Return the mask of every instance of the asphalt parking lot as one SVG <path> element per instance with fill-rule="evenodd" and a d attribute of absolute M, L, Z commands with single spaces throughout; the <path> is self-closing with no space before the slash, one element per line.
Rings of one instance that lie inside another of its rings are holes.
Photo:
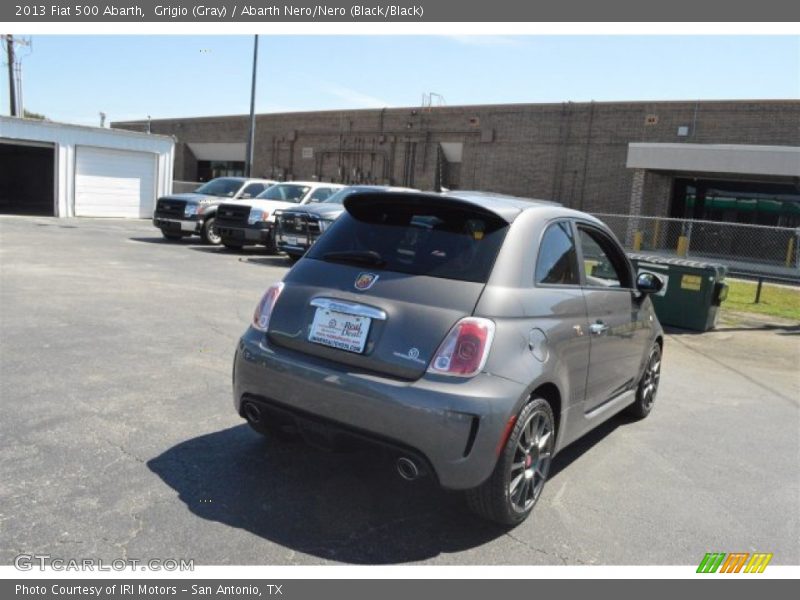
<path fill-rule="evenodd" d="M 0 564 L 10 564 L 18 553 L 44 553 L 63 558 L 193 558 L 197 564 L 433 563 L 438 564 L 638 564 L 696 565 L 706 552 L 774 552 L 773 564 L 800 564 L 800 327 L 734 325 L 703 335 L 671 333 L 666 341 L 661 389 L 653 414 L 642 423 L 615 418 L 560 454 L 532 519 L 510 531 L 480 521 L 464 508 L 459 494 L 441 492 L 425 481 L 406 483 L 395 474 L 391 462 L 372 453 L 331 454 L 300 444 L 285 445 L 255 435 L 233 411 L 230 384 L 233 349 L 265 287 L 283 275 L 288 261 L 252 250 L 241 255 L 199 245 L 198 239 L 170 244 L 146 221 L 1 217 L 0 222 L 0 384 L 3 412 L 0 422 Z"/>

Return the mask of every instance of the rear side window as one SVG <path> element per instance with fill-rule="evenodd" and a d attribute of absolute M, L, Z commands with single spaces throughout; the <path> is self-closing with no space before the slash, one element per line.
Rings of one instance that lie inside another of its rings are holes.
<path fill-rule="evenodd" d="M 310 189 L 309 186 L 286 184 L 280 184 L 268 188 L 258 196 L 259 199 L 283 201 L 288 202 L 299 203 Z"/>
<path fill-rule="evenodd" d="M 571 228 L 569 222 L 560 222 L 549 226 L 542 239 L 537 259 L 535 278 L 537 284 L 579 285 L 579 277 L 576 250 Z"/>
<path fill-rule="evenodd" d="M 426 198 L 415 201 L 407 199 L 363 202 L 348 210 L 310 250 L 306 257 L 319 260 L 361 265 L 372 270 L 384 270 L 443 278 L 486 283 L 508 228 L 508 224 L 492 214 L 452 205 L 438 204 Z"/>
<path fill-rule="evenodd" d="M 344 188 L 337 191 L 330 196 L 321 202 L 328 203 L 343 204 L 344 200 L 355 191 L 350 188 Z"/>
<path fill-rule="evenodd" d="M 266 187 L 268 187 L 263 184 L 258 183 L 254 183 L 247 186 L 243 191 L 241 195 L 242 198 L 252 198 L 263 192 Z"/>
<path fill-rule="evenodd" d="M 323 201 L 331 196 L 333 190 L 329 188 L 317 188 L 311 195 L 309 199 L 311 201 Z"/>

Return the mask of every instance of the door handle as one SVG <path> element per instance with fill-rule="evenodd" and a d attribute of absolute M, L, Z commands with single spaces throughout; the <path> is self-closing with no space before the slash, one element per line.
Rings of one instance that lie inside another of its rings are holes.
<path fill-rule="evenodd" d="M 601 321 L 598 321 L 589 325 L 589 329 L 592 335 L 601 335 L 607 331 L 609 327 Z"/>

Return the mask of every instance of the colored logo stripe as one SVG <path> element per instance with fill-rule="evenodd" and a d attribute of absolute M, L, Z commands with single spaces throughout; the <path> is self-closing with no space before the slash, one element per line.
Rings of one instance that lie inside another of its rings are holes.
<path fill-rule="evenodd" d="M 696 573 L 716 573 L 717 570 L 722 563 L 726 555 L 725 553 L 706 553 L 703 559 L 697 569 Z"/>
<path fill-rule="evenodd" d="M 763 573 L 773 556 L 773 553 L 756 553 L 752 554 L 746 553 L 706 553 L 698 567 L 696 573 L 703 573 L 737 573 L 741 572 L 748 573 Z"/>
<path fill-rule="evenodd" d="M 763 573 L 765 569 L 773 557 L 773 553 L 754 553 L 744 570 L 745 573 Z"/>
<path fill-rule="evenodd" d="M 722 573 L 738 573 L 742 568 L 749 557 L 749 553 L 730 553 L 724 563 L 720 571 Z"/>

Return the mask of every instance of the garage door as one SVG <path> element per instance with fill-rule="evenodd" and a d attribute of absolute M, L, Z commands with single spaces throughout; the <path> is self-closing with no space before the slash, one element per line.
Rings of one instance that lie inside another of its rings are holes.
<path fill-rule="evenodd" d="M 54 192 L 54 179 L 55 153 L 53 144 L 43 144 L 35 142 L 25 142 L 14 140 L 0 139 L 0 214 L 11 214 L 53 216 L 55 211 Z"/>
<path fill-rule="evenodd" d="M 79 146 L 76 150 L 75 193 L 75 216 L 148 218 L 152 215 L 155 198 L 155 183 L 156 155 L 150 153 L 105 149 Z"/>

